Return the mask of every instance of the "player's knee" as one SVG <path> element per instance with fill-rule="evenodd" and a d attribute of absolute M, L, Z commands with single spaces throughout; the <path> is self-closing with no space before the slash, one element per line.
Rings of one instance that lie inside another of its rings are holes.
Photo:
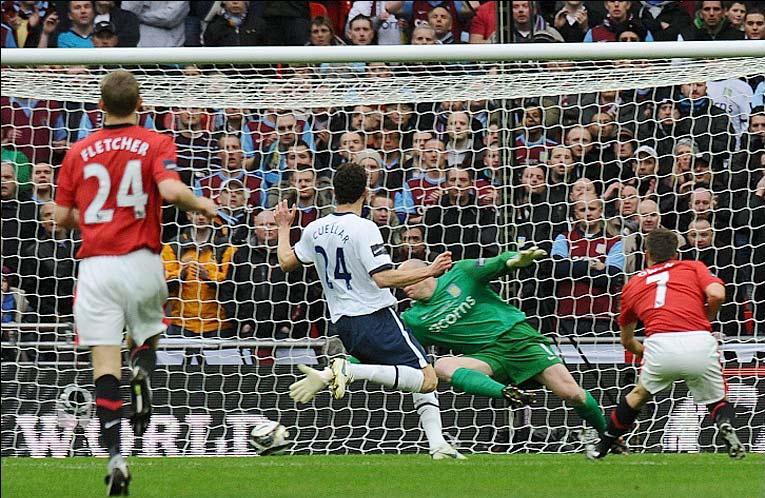
<path fill-rule="evenodd" d="M 434 368 L 430 366 L 423 368 L 423 381 L 422 385 L 420 389 L 420 393 L 426 394 L 435 391 L 437 387 L 438 381 Z"/>
<path fill-rule="evenodd" d="M 584 390 L 579 386 L 575 383 L 568 383 L 564 385 L 559 394 L 559 397 L 565 402 L 569 404 L 578 406 L 584 404 L 586 401 L 586 395 Z"/>
<path fill-rule="evenodd" d="M 434 367 L 437 378 L 442 380 L 446 382 L 451 382 L 451 378 L 453 374 L 456 369 L 454 363 L 451 358 L 439 358 L 435 363 Z"/>

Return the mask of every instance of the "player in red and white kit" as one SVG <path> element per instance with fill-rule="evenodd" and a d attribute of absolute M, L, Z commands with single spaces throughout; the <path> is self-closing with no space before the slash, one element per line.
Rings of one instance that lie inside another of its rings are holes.
<path fill-rule="evenodd" d="M 66 229 L 80 228 L 82 240 L 74 313 L 79 343 L 91 347 L 97 413 L 101 429 L 101 441 L 109 450 L 107 485 L 109 495 L 127 495 L 131 477 L 126 462 L 120 454 L 120 432 L 122 401 L 119 394 L 123 330 L 127 329 L 130 351 L 131 393 L 134 414 L 132 421 L 136 435 L 142 435 L 148 425 L 151 412 L 150 377 L 156 365 L 156 347 L 159 336 L 165 329 L 163 322 L 163 306 L 168 294 L 160 255 L 161 207 L 162 198 L 184 210 L 204 212 L 207 216 L 215 216 L 215 203 L 207 198 L 197 197 L 180 180 L 176 170 L 176 148 L 171 138 L 138 126 L 137 111 L 141 106 L 138 83 L 128 71 L 115 71 L 102 79 L 100 107 L 106 112 L 103 129 L 74 144 L 66 155 L 60 172 L 56 198 L 56 223 Z"/>
<path fill-rule="evenodd" d="M 711 332 L 711 323 L 725 299 L 724 283 L 712 274 L 701 261 L 677 261 L 677 234 L 664 228 L 658 228 L 646 236 L 646 257 L 649 267 L 629 280 L 622 290 L 620 322 L 622 345 L 642 360 L 640 377 L 634 389 L 624 397 L 610 415 L 607 430 L 596 447 L 588 448 L 588 458 L 604 458 L 616 439 L 629 431 L 644 404 L 654 395 L 678 380 L 684 380 L 695 401 L 707 406 L 731 457 L 744 458 L 744 449 L 737 437 L 731 423 L 734 413 L 732 405 L 727 401 L 717 342 Z M 642 344 L 633 336 L 638 319 L 645 325 L 646 339 Z"/>

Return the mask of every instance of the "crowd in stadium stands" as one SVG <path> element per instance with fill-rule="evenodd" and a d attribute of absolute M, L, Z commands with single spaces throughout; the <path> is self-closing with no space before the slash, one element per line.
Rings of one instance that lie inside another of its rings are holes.
<path fill-rule="evenodd" d="M 292 242 L 297 242 L 302 227 L 332 211 L 331 175 L 339 164 L 355 160 L 369 171 L 369 199 L 365 214 L 378 225 L 396 263 L 413 257 L 429 259 L 449 249 L 456 259 L 490 257 L 504 248 L 543 247 L 552 257 L 520 272 L 513 286 L 523 308 L 545 330 L 568 334 L 614 333 L 619 291 L 625 279 L 644 268 L 643 239 L 660 225 L 678 231 L 682 258 L 700 259 L 725 281 L 729 296 L 717 327 L 729 335 L 765 334 L 765 139 L 764 80 L 763 76 L 668 87 L 519 99 L 507 110 L 490 101 L 410 102 L 297 111 L 279 109 L 145 108 L 139 124 L 174 136 L 182 178 L 199 194 L 215 198 L 221 207 L 217 220 L 166 208 L 163 257 L 170 294 L 168 337 L 300 338 L 326 335 L 328 327 L 318 279 L 312 267 L 297 275 L 281 272 L 276 257 L 276 227 L 272 207 L 285 198 L 298 207 Z M 493 43 L 498 40 L 495 1 L 193 1 L 2 1 L 2 47 L 127 47 L 424 44 Z M 100 126 L 101 112 L 91 104 L 34 100 L 2 96 L 2 322 L 71 322 L 77 235 L 58 228 L 52 221 L 56 171 L 68 146 Z M 563 43 L 764 39 L 765 7 L 761 2 L 710 1 L 512 1 L 512 38 L 515 43 Z M 275 78 L 299 77 L 318 80 L 328 73 L 360 78 L 396 78 L 401 69 L 393 63 L 301 65 L 275 68 Z M 167 69 L 195 77 L 210 69 L 187 66 Z"/>

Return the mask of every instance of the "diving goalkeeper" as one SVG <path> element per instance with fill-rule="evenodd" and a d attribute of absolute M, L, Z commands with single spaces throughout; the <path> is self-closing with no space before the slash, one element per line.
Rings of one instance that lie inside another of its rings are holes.
<path fill-rule="evenodd" d="M 533 248 L 518 252 L 505 252 L 491 259 L 463 260 L 453 265 L 452 269 L 438 278 L 431 277 L 404 288 L 405 294 L 414 301 L 413 306 L 402 315 L 402 319 L 423 346 L 432 345 L 448 348 L 461 356 L 448 356 L 438 359 L 435 364 L 436 375 L 454 387 L 467 393 L 502 399 L 509 397 L 502 391 L 511 391 L 525 381 L 533 380 L 545 386 L 574 408 L 577 414 L 595 428 L 600 435 L 606 430 L 607 424 L 602 409 L 590 393 L 581 388 L 550 346 L 550 341 L 527 323 L 523 312 L 505 302 L 488 286 L 491 281 L 546 255 L 544 251 Z M 408 270 L 426 265 L 424 261 L 413 259 L 402 264 L 401 268 Z"/>

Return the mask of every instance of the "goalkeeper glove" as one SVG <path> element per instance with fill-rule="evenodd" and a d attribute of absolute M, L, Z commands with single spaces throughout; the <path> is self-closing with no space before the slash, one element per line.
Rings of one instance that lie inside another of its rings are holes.
<path fill-rule="evenodd" d="M 506 266 L 511 269 L 527 267 L 532 264 L 534 260 L 542 258 L 548 254 L 545 251 L 535 246 L 530 249 L 519 251 L 511 258 L 506 261 Z"/>

